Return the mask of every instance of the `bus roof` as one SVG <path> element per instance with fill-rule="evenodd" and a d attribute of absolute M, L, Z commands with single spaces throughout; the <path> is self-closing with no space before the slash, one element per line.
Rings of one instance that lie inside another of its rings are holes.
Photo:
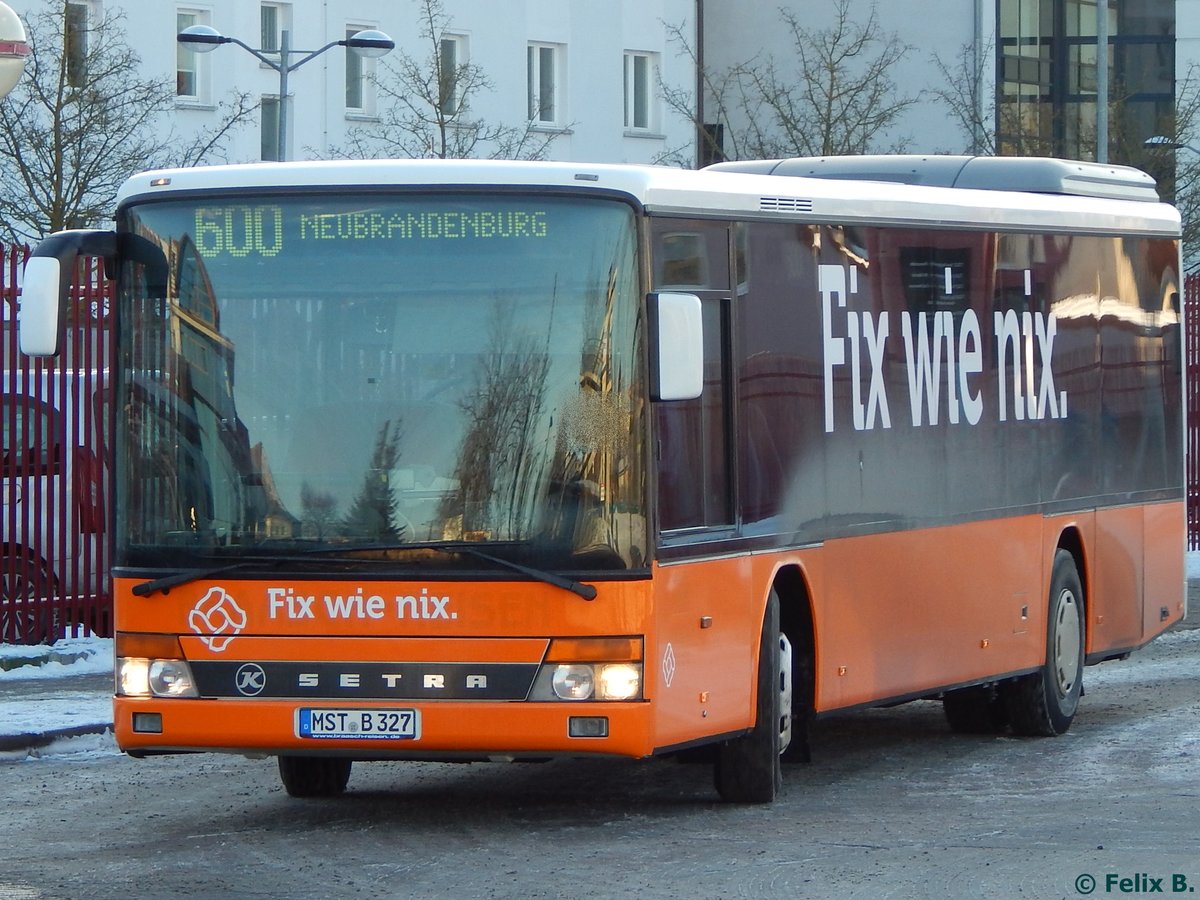
<path fill-rule="evenodd" d="M 1157 201 L 1150 177 L 1128 167 L 1103 167 L 1122 171 L 1105 197 L 1102 174 L 1082 164 L 1053 160 L 928 157 L 924 169 L 912 162 L 917 157 L 850 157 L 841 163 L 794 160 L 723 164 L 698 171 L 667 167 L 580 163 L 470 160 L 391 160 L 323 161 L 215 166 L 145 172 L 129 178 L 118 192 L 118 206 L 184 193 L 207 192 L 238 195 L 274 189 L 289 192 L 323 188 L 371 189 L 503 187 L 614 192 L 630 197 L 651 213 L 697 217 L 712 216 L 841 224 L 890 224 L 907 226 L 1147 235 L 1179 237 L 1181 220 L 1175 208 Z M 1023 185 L 1027 190 L 1005 189 L 1010 185 Z M 1087 195 L 1088 184 L 1102 186 Z"/>

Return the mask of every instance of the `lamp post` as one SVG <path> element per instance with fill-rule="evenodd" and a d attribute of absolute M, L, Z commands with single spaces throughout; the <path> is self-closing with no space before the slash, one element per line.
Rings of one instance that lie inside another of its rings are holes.
<path fill-rule="evenodd" d="M 291 72 L 335 46 L 343 46 L 365 58 L 380 58 L 394 49 L 395 43 L 387 34 L 376 30 L 362 30 L 343 40 L 333 41 L 315 50 L 295 50 L 290 47 L 290 32 L 282 30 L 279 51 L 255 49 L 235 37 L 223 35 L 211 26 L 195 25 L 185 29 L 177 35 L 177 41 L 195 52 L 206 53 L 215 50 L 218 45 L 229 43 L 236 44 L 279 73 L 279 109 L 277 123 L 277 158 L 281 161 L 286 160 L 286 153 L 288 77 Z M 292 54 L 301 55 L 294 63 L 290 61 Z M 278 54 L 278 60 L 271 58 Z"/>
<path fill-rule="evenodd" d="M 1173 150 L 1186 149 L 1200 156 L 1200 150 L 1186 143 L 1178 142 L 1171 138 L 1160 135 L 1156 135 L 1148 138 L 1143 142 L 1143 146 L 1150 149 Z"/>
<path fill-rule="evenodd" d="M 22 74 L 29 51 L 25 29 L 19 17 L 6 3 L 0 1 L 0 98 L 6 97 L 16 84 Z"/>

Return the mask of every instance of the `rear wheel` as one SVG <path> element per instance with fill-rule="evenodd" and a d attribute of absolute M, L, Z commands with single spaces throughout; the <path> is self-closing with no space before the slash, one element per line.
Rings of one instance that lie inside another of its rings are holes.
<path fill-rule="evenodd" d="M 352 766 L 352 760 L 337 758 L 289 756 L 279 756 L 278 761 L 280 777 L 286 792 L 293 797 L 319 797 L 332 796 L 343 792 L 348 782 Z"/>
<path fill-rule="evenodd" d="M 1083 590 L 1073 556 L 1061 548 L 1055 555 L 1048 606 L 1046 661 L 1039 671 L 1016 679 L 1004 686 L 1004 697 L 1014 733 L 1033 736 L 1055 736 L 1066 732 L 1072 723 L 1081 696 L 1085 638 Z"/>
<path fill-rule="evenodd" d="M 724 801 L 741 803 L 768 803 L 774 800 L 782 785 L 781 756 L 790 743 L 792 720 L 792 656 L 790 643 L 780 627 L 778 595 L 773 590 L 768 602 L 760 640 L 755 727 L 748 733 L 718 746 L 714 773 L 717 790 Z"/>

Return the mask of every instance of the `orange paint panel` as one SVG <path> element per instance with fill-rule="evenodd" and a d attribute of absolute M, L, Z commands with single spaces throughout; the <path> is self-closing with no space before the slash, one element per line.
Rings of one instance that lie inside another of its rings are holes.
<path fill-rule="evenodd" d="M 145 597 L 132 595 L 132 587 L 144 579 L 114 579 L 116 630 L 204 635 L 233 639 L 241 635 L 310 636 L 512 637 L 641 635 L 647 630 L 649 581 L 597 582 L 599 595 L 590 602 L 569 591 L 541 583 L 449 581 L 375 581 L 368 579 L 326 582 L 282 577 L 273 580 L 213 579 L 191 583 Z"/>
<path fill-rule="evenodd" d="M 191 660 L 216 659 L 266 661 L 293 660 L 301 661 L 408 662 L 424 663 L 491 662 L 540 662 L 549 642 L 546 638 L 525 639 L 451 638 L 320 638 L 240 636 L 234 639 L 220 652 L 215 651 L 199 636 L 185 635 L 180 638 L 186 658 Z"/>
<path fill-rule="evenodd" d="M 576 755 L 601 754 L 634 757 L 648 756 L 654 748 L 649 739 L 652 710 L 649 704 L 488 703 L 328 702 L 213 700 L 167 700 L 116 698 L 114 705 L 114 729 L 118 745 L 123 751 L 176 750 L 223 750 L 257 752 L 343 751 L 348 755 L 413 756 L 438 752 L 492 754 L 536 752 Z M 303 706 L 311 708 L 420 709 L 421 737 L 411 741 L 312 740 L 296 737 L 296 711 Z M 606 716 L 609 720 L 609 738 L 570 738 L 567 731 L 570 716 Z M 162 734 L 134 733 L 131 726 L 134 712 L 154 712 L 162 714 Z"/>
<path fill-rule="evenodd" d="M 771 576 L 757 557 L 742 557 L 666 565 L 655 568 L 656 624 L 653 640 L 647 642 L 645 669 L 647 695 L 656 703 L 656 745 L 669 747 L 712 735 L 750 727 L 754 721 L 754 680 L 759 634 Z M 712 620 L 706 628 L 701 618 Z"/>
<path fill-rule="evenodd" d="M 868 703 L 1037 665 L 1044 655 L 1045 613 L 1042 566 L 1038 551 L 1043 520 L 1039 515 L 830 541 L 825 546 L 826 591 L 814 603 L 818 648 L 817 711 Z"/>
<path fill-rule="evenodd" d="M 815 634 L 817 711 L 827 711 L 930 691 L 1042 665 L 1045 652 L 1047 581 L 1056 543 L 1065 528 L 1078 532 L 1084 553 L 1084 578 L 1089 595 L 1089 650 L 1138 641 L 1134 634 L 1159 632 L 1158 610 L 1166 604 L 1171 622 L 1182 614 L 1182 503 L 1044 518 L 1037 515 L 835 540 L 810 548 L 656 565 L 652 581 L 600 582 L 593 602 L 547 585 L 522 583 L 226 581 L 191 584 L 146 599 L 132 596 L 133 579 L 117 580 L 117 629 L 179 635 L 192 659 L 456 662 L 529 662 L 542 659 L 551 638 L 645 639 L 642 704 L 558 704 L 514 702 L 347 702 L 372 708 L 413 707 L 422 710 L 423 732 L 418 743 L 369 747 L 365 752 L 604 753 L 631 756 L 749 728 L 754 724 L 757 656 L 763 611 L 776 573 L 784 566 L 797 568 L 811 597 Z M 310 743 L 294 737 L 296 700 L 156 700 L 117 698 L 117 736 L 124 749 L 202 748 L 289 751 L 310 748 L 354 750 L 355 742 Z M 570 739 L 565 726 L 570 715 L 609 715 L 612 726 L 609 739 Z M 133 710 L 163 711 L 164 735 L 132 734 L 129 716 Z M 1141 623 L 1141 578 L 1150 601 Z"/>
<path fill-rule="evenodd" d="M 824 595 L 823 549 L 818 547 L 658 566 L 655 570 L 655 630 L 647 642 L 645 672 L 647 695 L 656 705 L 655 727 L 657 747 L 672 746 L 752 727 L 755 721 L 756 682 L 759 640 L 765 607 L 776 573 L 785 566 L 798 567 L 814 596 Z M 824 649 L 818 642 L 817 655 L 820 661 Z"/>
<path fill-rule="evenodd" d="M 1089 633 L 1088 652 L 1095 653 L 1111 649 L 1127 649 L 1141 643 L 1143 630 L 1144 534 L 1144 512 L 1141 506 L 1128 506 L 1097 511 L 1095 541 L 1089 554 Z"/>
<path fill-rule="evenodd" d="M 1149 640 L 1183 617 L 1186 603 L 1186 584 L 1184 536 L 1186 532 L 1186 514 L 1184 503 L 1145 506 L 1145 515 L 1144 620 L 1143 640 Z"/>

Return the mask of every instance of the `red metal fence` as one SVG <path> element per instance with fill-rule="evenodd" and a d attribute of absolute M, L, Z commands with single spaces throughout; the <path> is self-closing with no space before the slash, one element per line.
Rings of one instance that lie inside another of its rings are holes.
<path fill-rule="evenodd" d="M 111 492 L 111 467 L 107 436 L 112 405 L 108 379 L 113 332 L 109 326 L 113 285 L 105 279 L 98 259 L 81 261 L 67 315 L 64 347 L 58 357 L 34 360 L 19 353 L 16 328 L 20 277 L 29 248 L 0 246 L 0 358 L 3 364 L 0 374 L 0 548 L 0 643 L 39 643 L 82 632 L 111 635 L 111 599 L 106 509 Z"/>
<path fill-rule="evenodd" d="M 1186 493 L 1188 550 L 1200 550 L 1200 390 L 1196 390 L 1200 382 L 1200 272 L 1185 276 L 1183 314 L 1184 318 L 1186 387 Z"/>

